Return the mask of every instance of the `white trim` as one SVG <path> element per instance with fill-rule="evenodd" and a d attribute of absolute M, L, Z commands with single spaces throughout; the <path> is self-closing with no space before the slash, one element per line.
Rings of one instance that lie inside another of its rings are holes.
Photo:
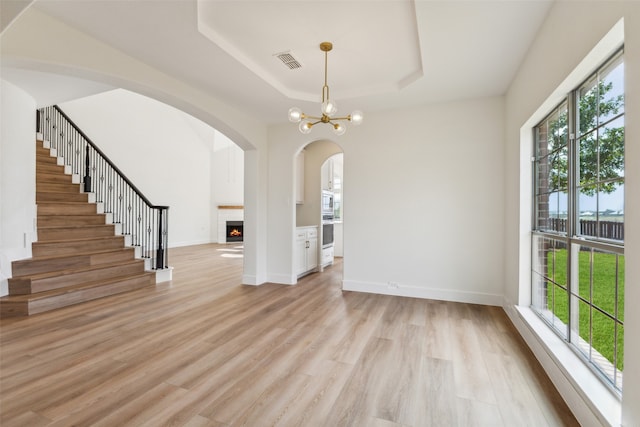
<path fill-rule="evenodd" d="M 172 280 L 172 277 L 173 267 L 167 267 L 167 268 L 159 270 L 152 270 L 155 272 L 156 276 L 156 284 L 167 282 Z"/>
<path fill-rule="evenodd" d="M 269 274 L 268 277 L 268 282 L 287 285 L 295 285 L 297 282 L 297 278 L 294 276 L 286 274 Z"/>
<path fill-rule="evenodd" d="M 620 398 L 603 383 L 568 346 L 563 340 L 559 337 L 528 307 L 505 305 L 504 309 L 511 321 L 534 354 L 578 421 L 583 426 L 621 426 L 621 405 Z"/>
<path fill-rule="evenodd" d="M 254 275 L 243 275 L 242 278 L 242 284 L 244 285 L 248 285 L 257 286 L 261 284 L 257 282 L 257 277 Z"/>
<path fill-rule="evenodd" d="M 169 249 L 174 248 L 187 246 L 191 246 L 208 244 L 213 243 L 208 239 L 204 239 L 206 240 L 195 240 L 189 241 L 175 242 L 171 242 L 168 246 Z"/>
<path fill-rule="evenodd" d="M 502 306 L 503 300 L 503 295 L 447 289 L 438 289 L 396 284 L 392 285 L 380 283 L 348 280 L 343 280 L 342 285 L 342 289 L 346 291 L 353 291 L 377 294 L 439 300 L 466 303 L 496 306 Z"/>

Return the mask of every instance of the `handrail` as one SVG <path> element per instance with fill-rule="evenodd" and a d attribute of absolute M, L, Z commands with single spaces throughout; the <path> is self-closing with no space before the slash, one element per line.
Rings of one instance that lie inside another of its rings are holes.
<path fill-rule="evenodd" d="M 71 173 L 80 175 L 84 165 L 84 192 L 96 194 L 96 201 L 104 204 L 105 212 L 113 214 L 113 222 L 122 224 L 122 233 L 131 236 L 131 244 L 141 249 L 140 257 L 151 259 L 151 268 L 162 269 L 168 265 L 168 253 L 165 249 L 168 233 L 168 206 L 154 205 L 141 192 L 123 173 L 59 107 L 56 105 L 38 110 L 36 117 L 37 129 L 56 151 L 58 156 L 63 158 L 64 164 L 71 169 Z"/>

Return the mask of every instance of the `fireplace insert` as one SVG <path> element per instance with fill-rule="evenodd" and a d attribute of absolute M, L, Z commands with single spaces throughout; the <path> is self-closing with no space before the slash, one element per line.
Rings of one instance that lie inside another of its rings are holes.
<path fill-rule="evenodd" d="M 226 221 L 226 242 L 243 242 L 243 221 Z"/>

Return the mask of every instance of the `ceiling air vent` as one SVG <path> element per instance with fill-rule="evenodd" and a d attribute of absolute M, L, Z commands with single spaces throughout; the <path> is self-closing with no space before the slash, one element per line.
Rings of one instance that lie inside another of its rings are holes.
<path fill-rule="evenodd" d="M 288 52 L 281 52 L 283 53 L 278 53 L 273 56 L 275 56 L 279 59 L 290 69 L 294 69 L 301 68 L 301 64 Z"/>

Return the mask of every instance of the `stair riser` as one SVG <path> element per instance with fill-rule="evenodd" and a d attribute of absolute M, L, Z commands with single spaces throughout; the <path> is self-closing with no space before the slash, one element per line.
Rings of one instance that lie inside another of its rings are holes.
<path fill-rule="evenodd" d="M 155 275 L 152 273 L 149 274 L 124 280 L 90 289 L 83 289 L 64 293 L 46 298 L 41 298 L 28 303 L 16 304 L 0 304 L 0 316 L 6 317 L 36 314 L 72 305 L 142 288 L 155 285 Z"/>
<path fill-rule="evenodd" d="M 37 300 L 29 304 L 29 315 L 36 314 L 67 306 L 97 299 L 146 287 L 155 285 L 155 278 L 151 275 L 138 278 L 125 280 L 109 286 L 107 285 L 94 289 L 71 292 L 60 296 Z"/>
<path fill-rule="evenodd" d="M 54 277 L 39 279 L 19 278 L 13 279 L 9 279 L 9 295 L 17 295 L 32 294 L 72 286 L 98 281 L 113 279 L 130 275 L 142 274 L 144 271 L 144 263 L 142 260 L 132 263 L 101 268 L 92 270 L 66 274 Z"/>
<path fill-rule="evenodd" d="M 3 318 L 23 316 L 29 316 L 29 306 L 27 302 L 20 302 L 0 301 L 0 317 Z"/>
<path fill-rule="evenodd" d="M 48 153 L 46 154 L 37 152 L 36 155 L 36 164 L 57 164 L 57 160 L 58 161 L 56 157 L 51 157 Z"/>
<path fill-rule="evenodd" d="M 64 183 L 57 183 L 41 182 L 36 184 L 36 192 L 48 192 L 65 193 L 63 192 L 72 193 L 80 193 L 80 184 Z"/>
<path fill-rule="evenodd" d="M 72 184 L 72 179 L 71 175 L 65 175 L 64 173 L 60 174 L 53 173 L 37 172 L 36 179 L 36 185 L 43 183 L 67 183 Z"/>
<path fill-rule="evenodd" d="M 41 140 L 37 140 L 36 143 L 36 149 L 37 149 L 36 153 L 38 154 L 45 153 L 48 155 L 49 155 L 51 149 L 49 148 L 44 147 L 43 143 Z"/>
<path fill-rule="evenodd" d="M 76 215 L 62 216 L 58 215 L 52 216 L 47 216 L 39 215 L 37 223 L 38 227 L 58 227 L 73 226 L 106 225 L 105 214 L 95 214 L 93 215 Z"/>
<path fill-rule="evenodd" d="M 41 173 L 50 174 L 64 174 L 64 166 L 51 163 L 38 162 L 36 165 L 36 177 Z"/>
<path fill-rule="evenodd" d="M 73 192 L 60 193 L 52 192 L 42 192 L 36 193 L 36 202 L 69 202 L 88 203 L 88 193 L 80 193 L 75 191 Z"/>
<path fill-rule="evenodd" d="M 95 204 L 75 203 L 63 204 L 49 203 L 37 205 L 37 210 L 38 216 L 55 215 L 89 215 L 97 213 L 97 208 Z"/>
<path fill-rule="evenodd" d="M 33 257 L 66 256 L 67 255 L 79 255 L 86 254 L 97 251 L 101 251 L 120 248 L 124 247 L 124 236 L 116 236 L 109 239 L 99 239 L 83 241 L 55 242 L 48 243 L 44 242 L 33 242 L 32 247 Z"/>
<path fill-rule="evenodd" d="M 99 226 L 68 227 L 44 228 L 38 228 L 38 240 L 43 242 L 57 240 L 55 241 L 82 239 L 83 238 L 104 237 L 113 236 L 115 232 L 113 225 L 103 225 Z"/>
<path fill-rule="evenodd" d="M 120 262 L 126 262 L 134 260 L 135 252 L 133 248 L 126 248 L 109 252 L 81 255 L 77 255 L 47 259 L 30 259 L 12 262 L 12 272 L 14 277 L 21 276 L 38 274 L 53 271 L 58 271 L 91 266 L 96 266 Z"/>

